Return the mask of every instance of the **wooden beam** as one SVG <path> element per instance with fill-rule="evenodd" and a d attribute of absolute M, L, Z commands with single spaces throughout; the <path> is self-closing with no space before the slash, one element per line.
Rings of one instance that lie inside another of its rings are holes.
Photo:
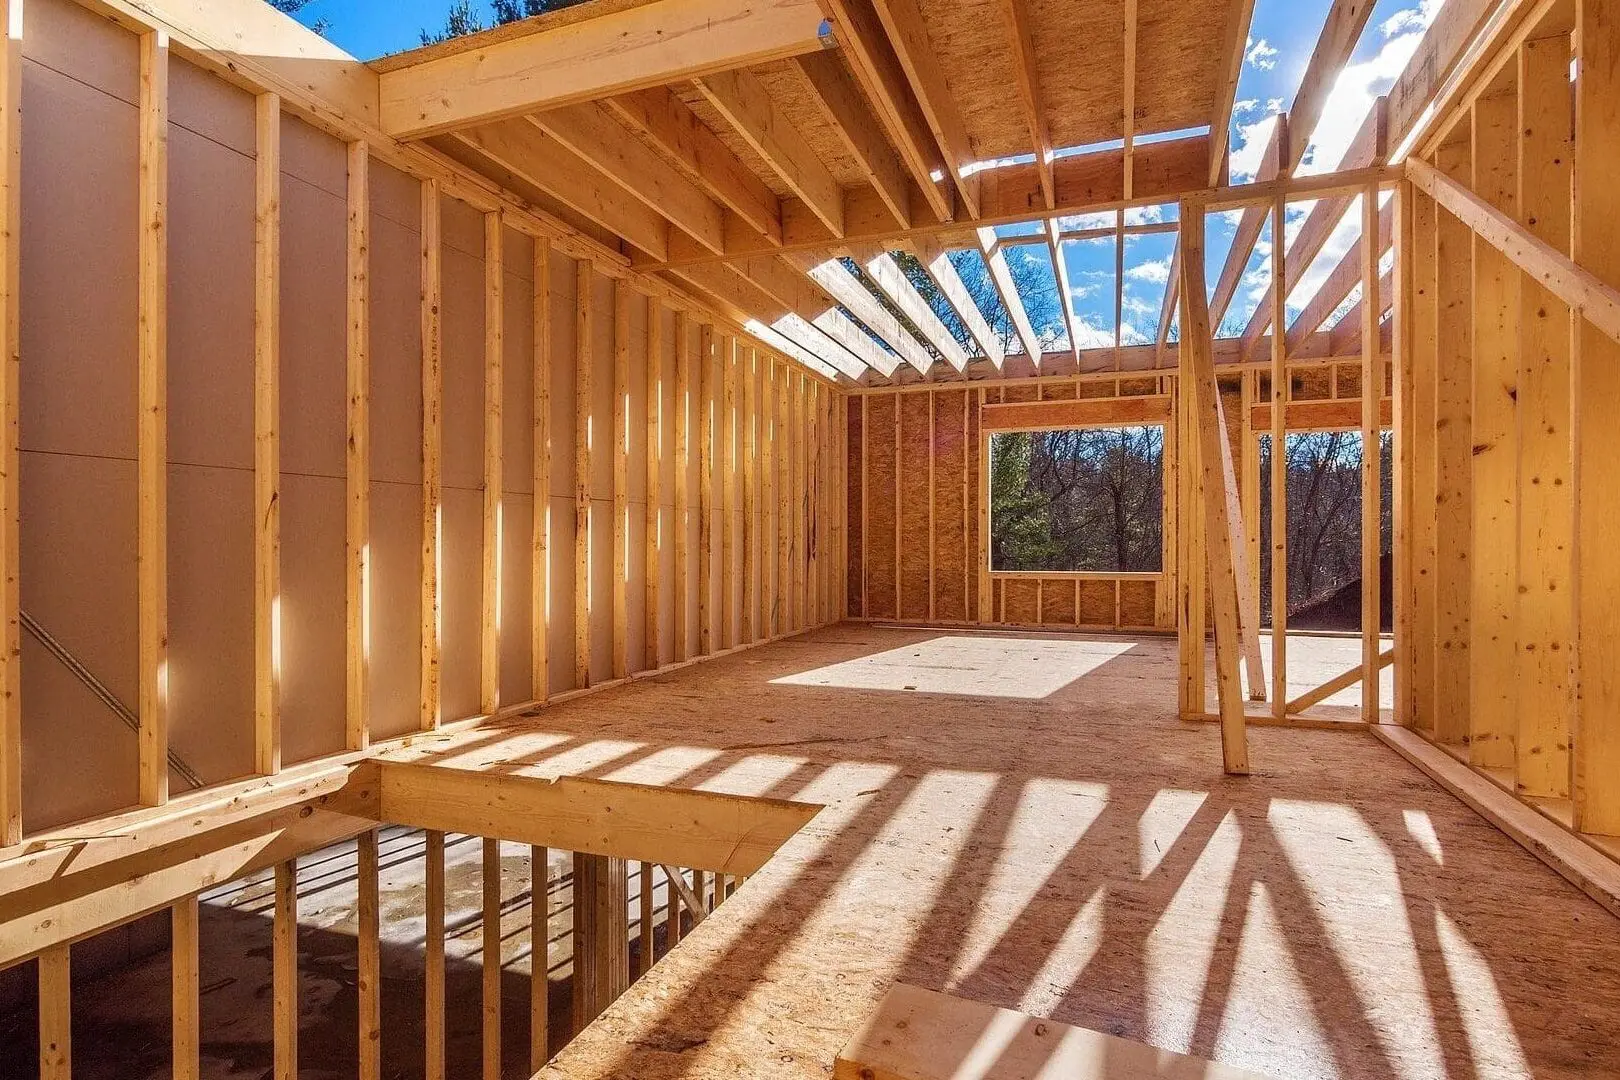
<path fill-rule="evenodd" d="M 545 239 L 535 239 L 532 272 L 533 287 L 532 332 L 533 427 L 532 472 L 533 478 L 531 572 L 531 697 L 543 704 L 549 696 L 550 603 L 551 489 L 552 458 L 551 437 L 551 276 L 551 247 Z"/>
<path fill-rule="evenodd" d="M 1184 254 L 1182 265 L 1183 334 L 1181 344 L 1182 381 L 1192 395 L 1193 417 L 1202 482 L 1205 525 L 1203 538 L 1214 613 L 1217 688 L 1221 719 L 1223 759 L 1226 773 L 1246 774 L 1249 770 L 1242 690 L 1238 670 L 1240 643 L 1238 586 L 1233 573 L 1234 559 L 1226 499 L 1212 497 L 1214 492 L 1235 487 L 1235 477 L 1230 475 L 1230 455 L 1221 453 L 1226 434 L 1220 423 L 1220 407 L 1211 347 L 1212 337 L 1205 298 L 1204 265 L 1205 208 L 1201 204 L 1182 202 L 1179 213 Z"/>
<path fill-rule="evenodd" d="M 1361 260 L 1363 295 L 1362 313 L 1361 412 L 1362 461 L 1361 466 L 1361 571 L 1362 719 L 1370 724 L 1380 722 L 1379 665 L 1382 603 L 1381 500 L 1381 425 L 1380 406 L 1386 378 L 1379 347 L 1378 254 L 1373 245 L 1363 243 Z M 1378 215 L 1378 188 L 1370 185 L 1362 195 L 1361 227 L 1364 238 L 1376 232 Z"/>
<path fill-rule="evenodd" d="M 877 194 L 901 227 L 910 227 L 912 220 L 910 199 L 911 181 L 893 148 L 879 128 L 873 114 L 840 61 L 829 52 L 798 56 L 794 62 L 809 87 L 809 97 L 819 108 L 824 118 L 865 173 Z"/>
<path fill-rule="evenodd" d="M 281 113 L 279 96 L 267 93 L 256 97 L 255 221 L 254 226 L 254 538 L 255 772 L 273 774 L 281 767 L 279 602 L 280 598 L 280 414 L 279 404 L 280 354 Z"/>
<path fill-rule="evenodd" d="M 1039 82 L 1039 71 L 1031 28 L 1027 0 L 1000 0 L 1001 13 L 1013 59 L 1012 68 L 1034 155 L 1034 163 L 1046 208 L 1051 210 L 1056 204 L 1053 170 L 1054 148 Z"/>
<path fill-rule="evenodd" d="M 1122 102 L 1122 124 L 1121 131 L 1123 159 L 1123 184 L 1125 196 L 1130 199 L 1134 189 L 1134 158 L 1135 152 L 1139 14 L 1138 0 L 1123 0 L 1121 7 L 1124 58 L 1121 84 Z M 1122 289 L 1117 291 L 1122 297 Z M 1121 243 L 1121 261 L 1123 256 Z"/>
<path fill-rule="evenodd" d="M 851 254 L 860 262 L 867 277 L 893 302 L 896 307 L 923 335 L 928 344 L 953 368 L 959 372 L 965 370 L 968 359 L 965 351 L 927 302 L 921 296 L 890 253 L 886 250 L 867 247 L 851 247 Z"/>
<path fill-rule="evenodd" d="M 486 837 L 482 840 L 480 946 L 482 1042 L 482 1080 L 502 1080 L 502 945 L 501 922 L 502 896 L 501 876 L 502 870 L 500 840 Z"/>
<path fill-rule="evenodd" d="M 653 863 L 644 861 L 638 865 L 638 951 L 637 978 L 644 976 L 650 972 L 656 953 L 655 928 L 654 924 L 655 904 L 652 879 Z"/>
<path fill-rule="evenodd" d="M 647 299 L 645 404 L 646 500 L 644 527 L 644 669 L 655 670 L 661 663 L 662 553 L 665 541 L 662 507 L 663 430 L 665 421 L 663 359 L 663 306 L 655 297 Z"/>
<path fill-rule="evenodd" d="M 574 852 L 574 932 L 573 1021 L 581 1028 L 593 1021 L 628 988 L 628 899 L 627 868 L 623 859 Z"/>
<path fill-rule="evenodd" d="M 347 146 L 346 293 L 346 332 L 345 557 L 345 748 L 358 751 L 369 747 L 370 690 L 369 679 L 370 477 L 370 245 L 369 148 L 365 141 L 356 141 Z"/>
<path fill-rule="evenodd" d="M 834 298 L 919 372 L 926 373 L 931 366 L 933 358 L 922 346 L 853 274 L 837 259 L 795 254 L 785 257 L 787 262 L 796 267 Z"/>
<path fill-rule="evenodd" d="M 480 711 L 486 716 L 495 714 L 500 704 L 502 551 L 504 351 L 504 295 L 503 218 L 499 211 L 484 214 L 484 352 L 483 481 L 481 530 Z"/>
<path fill-rule="evenodd" d="M 761 235 L 768 244 L 782 244 L 782 210 L 780 200 L 762 180 L 667 87 L 656 87 L 608 99 L 604 104 L 633 129 L 648 137 L 690 177 Z"/>
<path fill-rule="evenodd" d="M 592 263 L 581 259 L 576 266 L 575 342 L 575 428 L 574 473 L 575 528 L 574 561 L 574 690 L 590 686 L 592 590 L 592 541 L 591 462 L 593 453 L 592 394 L 593 353 L 592 349 L 595 272 Z"/>
<path fill-rule="evenodd" d="M 1287 715 L 1296 716 L 1337 693 L 1359 683 L 1366 684 L 1369 667 L 1366 663 L 1359 663 L 1355 666 L 1287 702 L 1285 710 Z M 1376 654 L 1371 668 L 1375 672 L 1394 663 L 1396 653 L 1391 649 Z M 1364 718 L 1370 723 L 1376 723 L 1376 718 Z"/>
<path fill-rule="evenodd" d="M 628 561 L 629 503 L 628 476 L 629 421 L 628 411 L 630 351 L 630 313 L 631 291 L 626 282 L 615 280 L 614 285 L 614 322 L 613 395 L 611 441 L 613 490 L 611 603 L 612 607 L 612 672 L 615 679 L 625 678 L 629 673 L 628 638 Z"/>
<path fill-rule="evenodd" d="M 1291 175 L 1302 159 L 1322 115 L 1324 107 L 1344 68 L 1350 59 L 1375 6 L 1373 0 L 1334 0 L 1290 107 L 1289 117 L 1295 143 L 1290 149 L 1290 163 L 1283 173 Z M 1381 107 L 1375 102 L 1374 112 Z"/>
<path fill-rule="evenodd" d="M 670 251 L 670 226 L 666 218 L 616 185 L 603 183 L 601 172 L 567 146 L 527 118 L 493 122 L 456 133 L 456 137 L 483 156 L 552 197 L 590 221 L 620 237 L 655 260 L 667 259 Z"/>
<path fill-rule="evenodd" d="M 1056 284 L 1056 300 L 1060 309 L 1064 330 L 1070 341 L 1069 350 L 1077 365 L 1079 360 L 1080 336 L 1072 301 L 1073 287 L 1067 264 L 1064 258 L 1063 243 L 1057 224 L 1056 218 L 1046 220 L 1043 230 Z"/>
<path fill-rule="evenodd" d="M 721 205 L 647 144 L 635 138 L 605 105 L 592 102 L 533 115 L 533 123 L 590 164 L 604 178 L 669 221 L 706 248 L 718 254 L 724 254 L 724 217 Z"/>
<path fill-rule="evenodd" d="M 994 229 L 990 227 L 982 227 L 976 230 L 981 251 L 997 293 L 1008 313 L 1017 338 L 1027 358 L 1039 369 L 1043 350 L 1027 313 Z"/>
<path fill-rule="evenodd" d="M 424 835 L 425 876 L 424 881 L 425 928 L 424 933 L 424 1080 L 446 1080 L 446 963 L 445 940 L 446 883 L 445 878 L 445 839 L 443 831 L 427 830 Z"/>
<path fill-rule="evenodd" d="M 169 46 L 166 32 L 154 30 L 139 38 L 139 100 L 138 203 L 141 226 L 138 234 L 137 327 L 137 584 L 139 675 L 138 798 L 142 805 L 160 805 L 168 801 L 169 747 L 167 683 L 168 596 L 167 493 L 167 246 L 168 212 Z"/>
<path fill-rule="evenodd" d="M 274 1080 L 298 1080 L 298 1025 L 299 1016 L 297 924 L 297 870 L 295 861 L 289 860 L 276 865 L 274 873 L 274 908 L 272 924 L 272 1040 Z"/>
<path fill-rule="evenodd" d="M 0 844 L 11 846 L 22 842 L 22 760 L 20 644 L 20 525 L 19 456 L 20 365 L 21 131 L 23 0 L 4 0 L 0 5 L 6 35 L 0 43 Z"/>
<path fill-rule="evenodd" d="M 1577 599 L 1576 703 L 1574 778 L 1574 823 L 1577 830 L 1620 836 L 1620 698 L 1620 489 L 1604 464 L 1620 460 L 1620 335 L 1613 320 L 1600 325 L 1588 304 L 1569 303 L 1585 320 L 1574 325 L 1573 398 L 1578 404 L 1574 452 L 1577 517 L 1575 594 Z M 1616 133 L 1620 125 L 1620 10 L 1600 0 L 1576 0 L 1576 35 L 1580 68 L 1575 90 L 1575 184 L 1573 262 L 1612 297 L 1620 297 L 1620 185 L 1616 185 Z M 1568 295 L 1544 274 L 1535 275 L 1568 303 Z"/>
<path fill-rule="evenodd" d="M 1266 202 L 1244 207 L 1234 231 L 1234 235 L 1210 302 L 1211 324 L 1219 327 L 1242 279 L 1270 208 Z M 1277 114 L 1271 136 L 1257 173 L 1257 182 L 1271 181 L 1285 175 L 1285 165 L 1290 155 L 1289 144 L 1295 133 L 1285 114 Z"/>
<path fill-rule="evenodd" d="M 1291 357 L 1297 354 L 1304 344 L 1340 306 L 1360 282 L 1362 237 L 1358 236 L 1320 285 L 1316 292 L 1288 327 L 1286 345 Z M 1387 205 L 1379 209 L 1376 245 L 1381 256 L 1393 241 L 1393 212 Z"/>
<path fill-rule="evenodd" d="M 382 985 L 381 980 L 381 923 L 378 832 L 374 829 L 362 833 L 357 839 L 356 885 L 357 889 L 357 962 L 356 973 L 358 1068 L 358 1080 L 382 1080 L 381 1026 Z"/>
<path fill-rule="evenodd" d="M 1574 649 L 1574 612 L 1571 589 L 1575 518 L 1572 475 L 1571 325 L 1568 308 L 1532 279 L 1520 274 L 1519 339 L 1517 343 L 1518 556 L 1517 608 L 1518 646 L 1515 656 L 1516 790 L 1525 795 L 1568 799 L 1570 788 L 1570 749 L 1574 710 L 1570 659 Z M 1517 51 L 1517 128 L 1519 132 L 1516 209 L 1518 219 L 1538 238 L 1567 252 L 1572 228 L 1570 192 L 1574 159 L 1568 78 L 1572 50 L 1568 32 L 1529 40 Z"/>
<path fill-rule="evenodd" d="M 803 201 L 836 238 L 844 235 L 843 190 L 793 122 L 777 107 L 759 78 L 747 71 L 737 70 L 712 74 L 696 81 L 697 87 L 740 136 Z"/>
<path fill-rule="evenodd" d="M 1218 424 L 1220 461 L 1219 476 L 1223 483 L 1222 496 L 1224 500 L 1230 564 L 1236 592 L 1239 621 L 1240 646 L 1250 700 L 1266 700 L 1266 681 L 1262 662 L 1259 639 L 1258 590 L 1250 574 L 1246 548 L 1248 531 L 1244 518 L 1237 473 L 1235 468 L 1223 401 L 1217 391 L 1214 405 Z"/>
<path fill-rule="evenodd" d="M 904 164 L 939 222 L 950 222 L 955 216 L 955 199 L 943 156 L 928 126 L 928 122 L 913 95 L 905 73 L 870 0 L 827 0 L 825 10 L 835 25 L 835 35 L 855 75 Z"/>
<path fill-rule="evenodd" d="M 979 408 L 980 428 L 982 432 L 1060 430 L 1149 424 L 1169 424 L 1172 420 L 1171 400 L 1165 395 L 1146 395 L 1118 398 L 1087 398 L 987 404 Z"/>
<path fill-rule="evenodd" d="M 1286 289 L 1275 289 L 1270 295 L 1271 341 L 1269 404 L 1270 408 L 1269 424 L 1271 452 L 1269 473 L 1271 566 L 1270 599 L 1272 660 L 1271 695 L 1273 716 L 1278 719 L 1286 718 L 1288 594 L 1287 520 L 1287 418 L 1289 387 L 1286 342 Z M 1274 242 L 1272 252 L 1272 281 L 1286 281 L 1289 270 L 1287 245 Z M 1273 238 L 1285 236 L 1286 201 L 1280 196 L 1273 201 L 1271 216 Z"/>
<path fill-rule="evenodd" d="M 930 41 L 922 13 L 915 0 L 872 0 L 872 5 L 881 21 L 914 95 L 943 155 L 945 168 L 953 179 L 966 216 L 972 218 L 979 215 L 980 178 L 977 170 L 979 163 L 955 99 Z M 846 0 L 853 4 L 866 0 Z"/>
<path fill-rule="evenodd" d="M 38 962 L 38 1055 L 40 1080 L 72 1080 L 71 1056 L 72 1010 L 70 950 L 66 945 L 51 948 L 40 954 Z"/>
<path fill-rule="evenodd" d="M 529 1066 L 531 1072 L 539 1072 L 549 1059 L 550 882 L 549 867 L 549 849 L 544 846 L 531 846 L 530 853 L 530 1043 Z"/>
<path fill-rule="evenodd" d="M 675 382 L 675 408 L 674 515 L 672 523 L 674 559 L 673 591 L 673 661 L 681 662 L 692 658 L 688 614 L 689 521 L 689 490 L 691 425 L 694 406 L 691 384 L 691 336 L 685 312 L 677 311 L 674 318 Z"/>
<path fill-rule="evenodd" d="M 176 902 L 171 908 L 171 990 L 172 1072 L 173 1080 L 200 1080 L 200 1005 L 199 908 L 197 896 L 193 895 Z M 361 1070 L 360 1080 L 377 1080 L 376 1076 Z M 362 1063 L 364 1059 L 364 1043 L 362 1043 Z"/>
<path fill-rule="evenodd" d="M 719 577 L 720 603 L 718 644 L 723 650 L 736 646 L 737 609 L 735 604 L 738 567 L 736 556 L 736 482 L 737 478 L 736 381 L 737 353 L 735 338 L 728 334 L 717 337 L 718 380 L 716 468 L 719 491 L 716 500 L 720 524 L 720 570 Z"/>
<path fill-rule="evenodd" d="M 742 467 L 742 578 L 742 617 L 739 644 L 748 644 L 761 639 L 758 614 L 758 591 L 757 464 L 759 453 L 758 418 L 759 351 L 749 347 L 743 355 L 742 365 L 743 382 L 740 445 L 739 451 Z"/>
<path fill-rule="evenodd" d="M 701 656 L 714 653 L 714 593 L 713 574 L 714 482 L 716 474 L 716 389 L 715 332 L 712 326 L 705 324 L 699 327 L 699 345 L 696 364 L 700 388 L 697 392 L 699 508 L 697 557 L 698 563 L 698 651 Z"/>
<path fill-rule="evenodd" d="M 1426 111 L 1457 70 L 1480 31 L 1499 6 L 1494 0 L 1449 0 L 1440 9 L 1390 91 L 1390 144 L 1398 150 L 1417 130 L 1421 121 L 1428 130 L 1443 130 L 1440 116 L 1425 117 Z"/>
<path fill-rule="evenodd" d="M 421 654 L 420 669 L 421 705 L 420 727 L 427 731 L 438 727 L 440 719 L 440 612 L 441 586 L 438 567 L 441 541 L 442 341 L 442 254 L 440 238 L 440 190 L 437 181 L 423 181 L 420 191 L 421 203 L 420 239 L 422 440 Z"/>
<path fill-rule="evenodd" d="M 1253 12 L 1254 0 L 1227 0 L 1226 38 L 1217 54 L 1220 65 L 1214 90 L 1212 111 L 1209 122 L 1210 130 L 1208 181 L 1212 186 L 1219 182 L 1227 167 L 1231 120 Z M 1212 310 L 1213 321 L 1217 323 L 1225 306 L 1217 305 Z"/>
<path fill-rule="evenodd" d="M 821 11 L 811 0 L 773 0 L 741 10 L 723 0 L 657 0 L 562 25 L 537 24 L 532 32 L 394 68 L 379 78 L 379 110 L 382 128 L 395 138 L 415 138 L 501 117 L 533 112 L 820 50 Z"/>
<path fill-rule="evenodd" d="M 941 293 L 945 297 L 994 368 L 1000 371 L 1005 361 L 1005 349 L 966 287 L 944 247 L 932 238 L 925 237 L 907 244 L 918 258 Z"/>

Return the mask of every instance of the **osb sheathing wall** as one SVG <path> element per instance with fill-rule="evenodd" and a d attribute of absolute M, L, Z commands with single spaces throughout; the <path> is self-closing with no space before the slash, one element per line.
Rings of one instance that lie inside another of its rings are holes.
<path fill-rule="evenodd" d="M 29 0 L 24 23 L 21 449 L 21 607 L 129 708 L 138 702 L 136 536 L 138 37 L 66 0 Z M 616 289 L 625 291 L 623 651 L 629 673 L 699 654 L 701 609 L 714 618 L 713 651 L 829 619 L 835 456 L 816 450 L 840 394 L 780 360 L 740 347 L 637 291 L 593 272 L 588 306 L 591 429 L 588 683 L 615 678 L 615 425 Z M 254 322 L 255 98 L 173 56 L 169 61 L 168 304 L 168 698 L 170 748 L 208 784 L 254 773 Z M 289 115 L 281 116 L 280 343 L 280 610 L 282 762 L 288 765 L 345 749 L 346 151 L 343 142 Z M 370 738 L 415 731 L 422 723 L 423 402 L 420 259 L 423 182 L 374 159 L 370 163 Z M 442 281 L 440 718 L 446 722 L 480 714 L 485 420 L 485 214 L 447 196 L 440 200 Z M 137 736 L 27 632 L 23 633 L 23 815 L 29 832 L 137 803 Z M 503 226 L 499 699 L 505 705 L 531 700 L 534 386 L 534 239 Z M 575 689 L 575 505 L 577 265 L 551 252 L 547 687 L 552 694 Z M 685 324 L 690 371 L 686 602 L 676 604 L 677 317 Z M 756 472 L 745 539 L 742 455 L 747 371 L 756 379 L 753 412 L 798 480 Z M 699 445 L 703 341 L 734 361 L 732 401 L 717 380 L 716 452 L 706 466 Z M 648 648 L 649 432 L 660 440 L 658 497 L 656 657 Z M 715 474 L 710 605 L 699 604 L 700 469 Z M 782 557 L 756 555 L 754 583 L 743 586 L 743 544 L 777 544 Z M 784 573 L 804 601 L 768 609 Z M 684 653 L 674 625 L 678 606 L 688 622 Z M 663 400 L 648 424 L 649 382 Z M 759 615 L 742 620 L 745 589 Z"/>
<path fill-rule="evenodd" d="M 849 611 L 853 617 L 951 623 L 1146 628 L 1167 626 L 1172 609 L 1160 605 L 1164 579 L 1117 579 L 1104 575 L 989 575 L 990 609 L 981 612 L 981 443 L 980 408 L 988 403 L 1157 394 L 1159 378 L 1095 381 L 1067 380 L 870 392 L 851 397 L 848 416 Z"/>

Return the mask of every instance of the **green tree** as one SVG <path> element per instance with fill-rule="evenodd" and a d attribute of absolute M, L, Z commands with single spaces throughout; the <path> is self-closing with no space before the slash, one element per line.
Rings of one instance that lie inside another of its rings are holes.
<path fill-rule="evenodd" d="M 991 449 L 991 567 L 996 570 L 1042 570 L 1061 550 L 1052 537 L 1051 501 L 1048 495 L 1030 482 L 1035 437 L 1027 431 L 995 435 Z"/>
<path fill-rule="evenodd" d="M 268 0 L 271 6 L 277 10 L 290 16 L 295 15 L 305 7 L 311 0 Z M 324 17 L 315 21 L 310 27 L 316 34 L 324 36 L 331 26 L 329 20 Z"/>
<path fill-rule="evenodd" d="M 472 0 L 455 0 L 447 14 L 444 26 L 436 31 L 421 30 L 420 35 L 423 45 L 435 44 L 486 29 L 480 13 L 473 8 Z M 501 25 L 574 6 L 587 0 L 491 0 L 493 25 Z M 309 0 L 279 0 L 283 2 L 303 3 Z"/>

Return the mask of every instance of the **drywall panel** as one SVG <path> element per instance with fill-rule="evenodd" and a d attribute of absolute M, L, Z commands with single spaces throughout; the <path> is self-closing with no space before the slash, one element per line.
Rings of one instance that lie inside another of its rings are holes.
<path fill-rule="evenodd" d="M 292 115 L 283 113 L 281 126 L 282 148 L 282 167 L 285 174 L 340 200 L 345 199 L 347 187 L 347 148 L 343 142 Z"/>
<path fill-rule="evenodd" d="M 315 171 L 323 171 L 334 153 L 342 166 L 343 144 L 316 131 L 286 140 L 283 151 L 280 279 L 281 471 L 332 477 L 344 476 L 346 437 L 346 198 L 302 179 L 309 158 L 321 163 Z M 284 138 L 308 126 L 289 118 L 283 124 Z"/>
<path fill-rule="evenodd" d="M 449 722 L 480 713 L 482 598 L 482 492 L 446 487 L 442 495 L 442 548 L 440 564 L 441 600 L 441 721 Z"/>
<path fill-rule="evenodd" d="M 23 50 L 29 66 L 42 65 L 73 78 L 87 89 L 134 106 L 138 92 L 137 37 L 70 0 L 32 0 L 23 7 Z M 98 140 L 83 140 L 92 145 Z"/>
<path fill-rule="evenodd" d="M 171 54 L 169 72 L 169 110 L 172 140 L 174 128 L 181 129 L 230 151 L 243 158 L 252 159 L 256 150 L 255 112 L 253 95 Z M 171 178 L 172 182 L 175 149 L 171 141 Z M 172 214 L 178 207 L 171 201 L 171 227 L 173 222 Z M 171 228 L 171 248 L 176 239 Z"/>
<path fill-rule="evenodd" d="M 503 495 L 501 539 L 502 576 L 501 607 L 499 614 L 500 703 L 507 705 L 532 700 L 532 599 L 530 588 L 532 557 L 532 515 L 533 495 L 508 492 Z"/>
<path fill-rule="evenodd" d="M 281 697 L 284 764 L 342 751 L 345 739 L 346 667 L 345 481 L 341 476 L 319 476 L 284 473 L 281 482 L 281 570 L 280 619 L 282 664 Z"/>
<path fill-rule="evenodd" d="M 371 719 L 370 730 L 374 740 L 419 729 L 421 719 L 420 648 L 421 493 L 420 486 L 374 481 L 370 488 L 372 600 L 370 630 Z"/>

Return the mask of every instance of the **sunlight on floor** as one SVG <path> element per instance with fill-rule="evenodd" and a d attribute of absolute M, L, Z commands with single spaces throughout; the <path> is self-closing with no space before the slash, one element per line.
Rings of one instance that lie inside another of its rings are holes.
<path fill-rule="evenodd" d="M 1043 699 L 1137 647 L 1132 640 L 1044 639 L 948 635 L 774 680 L 778 684 L 1025 699 Z"/>

